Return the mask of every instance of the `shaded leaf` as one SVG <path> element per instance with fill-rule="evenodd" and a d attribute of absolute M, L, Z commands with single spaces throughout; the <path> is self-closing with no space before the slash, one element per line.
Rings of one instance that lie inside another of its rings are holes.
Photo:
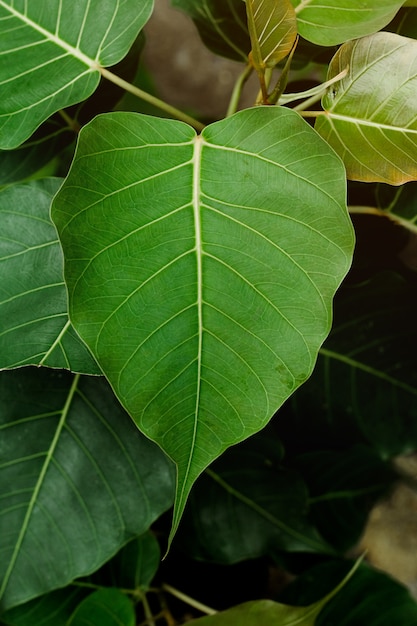
<path fill-rule="evenodd" d="M 415 285 L 394 274 L 383 273 L 362 285 L 342 291 L 335 302 L 335 317 L 331 334 L 321 350 L 317 365 L 312 376 L 291 400 L 293 416 L 300 420 L 294 427 L 303 428 L 304 436 L 316 446 L 330 428 L 333 444 L 346 444 L 344 429 L 356 428 L 357 434 L 356 441 L 361 436 L 375 447 L 383 457 L 388 458 L 416 450 L 417 444 L 417 371 L 414 355 L 417 348 L 417 338 L 415 326 L 416 311 Z"/>
<path fill-rule="evenodd" d="M 19 367 L 25 365 L 43 365 L 91 374 L 101 374 L 100 370 L 93 358 L 69 322 L 66 290 L 63 275 L 63 258 L 55 227 L 51 221 L 49 213 L 52 199 L 63 179 L 45 179 L 27 184 L 10 186 L 0 192 L 0 218 L 2 225 L 0 233 L 0 269 L 2 277 L 0 285 L 0 369 Z"/>
<path fill-rule="evenodd" d="M 316 620 L 316 626 L 364 626 L 391 626 L 395 625 L 408 626 L 414 626 L 417 620 L 417 606 L 408 589 L 381 572 L 375 571 L 363 564 L 352 578 L 324 608 Z M 341 579 L 351 565 L 349 562 L 332 561 L 316 566 L 300 576 L 297 580 L 286 589 L 280 601 L 304 604 L 309 604 L 335 586 L 335 580 Z"/>
<path fill-rule="evenodd" d="M 351 39 L 362 37 L 376 32 L 388 24 L 403 4 L 403 0 L 367 0 L 364 4 L 363 0 L 290 0 L 295 8 L 299 32 L 305 39 L 320 45 L 336 45 Z"/>
<path fill-rule="evenodd" d="M 170 0 L 173 6 L 186 12 L 193 20 L 205 45 L 215 53 L 237 61 L 246 62 L 251 47 L 247 24 L 245 3 L 240 0 Z"/>
<path fill-rule="evenodd" d="M 384 495 L 398 478 L 389 464 L 381 460 L 379 456 L 372 448 L 362 445 L 357 445 L 345 451 L 320 450 L 299 456 L 295 460 L 295 466 L 303 478 L 309 490 L 309 517 L 324 538 L 340 552 L 345 552 L 357 543 L 362 533 L 370 511 L 375 502 Z"/>
<path fill-rule="evenodd" d="M 194 558 L 228 564 L 247 559 L 252 559 L 282 550 L 310 552 L 331 552 L 330 548 L 318 534 L 307 518 L 308 506 L 308 495 L 305 484 L 298 473 L 280 467 L 280 449 L 272 450 L 272 440 L 261 435 L 226 452 L 198 481 L 193 490 L 179 531 L 178 542 Z"/>
<path fill-rule="evenodd" d="M 252 44 L 251 59 L 256 69 L 272 68 L 276 66 L 278 62 L 287 56 L 293 47 L 297 34 L 297 25 L 295 12 L 290 0 L 250 0 L 246 0 L 249 30 Z"/>
<path fill-rule="evenodd" d="M 44 0 L 33 0 L 29 3 L 11 0 L 0 0 L 0 147 L 4 149 L 14 148 L 26 140 L 41 123 L 58 110 L 86 99 L 96 88 L 99 82 L 101 67 L 112 66 L 124 57 L 152 12 L 153 0 L 142 0 L 139 6 L 135 0 L 107 0 L 104 5 L 100 0 L 80 0 L 75 4 L 69 0 L 50 4 L 46 12 Z"/>
<path fill-rule="evenodd" d="M 359 562 L 357 562 L 339 585 L 335 588 L 326 596 L 313 604 L 303 607 L 291 606 L 277 603 L 270 600 L 260 600 L 249 602 L 243 604 L 232 608 L 226 611 L 191 621 L 190 623 L 199 626 L 235 626 L 237 623 L 240 626 L 269 626 L 272 624 L 276 624 L 280 626 L 315 626 L 317 617 L 329 601 L 348 583 L 358 567 Z"/>
<path fill-rule="evenodd" d="M 84 600 L 80 604 L 68 622 L 68 626 L 135 626 L 136 622 L 134 608 L 130 599 L 119 590 L 110 588 L 108 589 L 101 589 L 91 594 Z"/>
<path fill-rule="evenodd" d="M 265 427 L 274 410 L 311 374 L 317 351 L 330 327 L 332 296 L 349 267 L 353 243 L 352 229 L 345 207 L 345 178 L 342 164 L 335 154 L 295 112 L 279 107 L 259 107 L 241 112 L 206 128 L 199 138 L 191 127 L 179 122 L 126 113 L 101 115 L 81 131 L 77 153 L 70 174 L 54 201 L 52 211 L 64 247 L 71 320 L 99 362 L 119 398 L 142 431 L 159 444 L 178 465 L 178 484 L 173 529 L 177 526 L 192 484 L 201 472 L 228 447 Z"/>
<path fill-rule="evenodd" d="M 417 41 L 391 33 L 378 33 L 371 36 L 344 44 L 335 55 L 329 67 L 328 78 L 332 78 L 348 67 L 348 74 L 326 92 L 322 102 L 325 113 L 317 118 L 315 128 L 330 144 L 342 158 L 346 166 L 348 178 L 355 180 L 385 182 L 396 186 L 417 178 Z"/>
<path fill-rule="evenodd" d="M 1 494 L 2 508 L 0 514 L 0 608 L 5 610 L 69 583 L 76 577 L 84 576 L 96 570 L 130 539 L 148 529 L 150 525 L 172 503 L 173 487 L 172 466 L 158 448 L 139 433 L 117 402 L 103 378 L 78 378 L 66 373 L 26 368 L 11 372 L 2 372 L 0 380 L 0 454 Z"/>
<path fill-rule="evenodd" d="M 153 533 L 149 531 L 139 537 L 135 538 L 122 548 L 119 552 L 103 569 L 104 573 L 111 581 L 112 586 L 121 588 L 134 590 L 139 588 L 146 591 L 149 587 L 159 567 L 161 558 L 159 545 Z"/>
<path fill-rule="evenodd" d="M 91 593 L 91 589 L 72 587 L 66 587 L 66 588 L 54 591 L 9 610 L 2 614 L 0 624 L 10 626 L 67 626 L 68 620 L 82 600 Z"/>

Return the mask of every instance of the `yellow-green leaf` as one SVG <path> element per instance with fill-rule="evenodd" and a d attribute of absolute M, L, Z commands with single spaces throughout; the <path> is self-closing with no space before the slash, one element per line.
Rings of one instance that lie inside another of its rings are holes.
<path fill-rule="evenodd" d="M 290 0 L 246 0 L 250 38 L 252 46 L 252 61 L 256 69 L 272 68 L 290 52 L 297 35 L 297 26 L 295 12 Z"/>

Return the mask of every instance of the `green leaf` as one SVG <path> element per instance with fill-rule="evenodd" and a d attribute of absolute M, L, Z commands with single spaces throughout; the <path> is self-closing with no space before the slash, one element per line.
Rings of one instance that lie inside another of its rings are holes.
<path fill-rule="evenodd" d="M 149 531 L 139 537 L 135 538 L 122 548 L 116 556 L 103 568 L 111 578 L 113 586 L 133 590 L 139 588 L 146 591 L 149 587 L 159 567 L 161 558 L 159 545 L 153 533 Z"/>
<path fill-rule="evenodd" d="M 270 626 L 272 623 L 280 626 L 315 626 L 317 617 L 326 605 L 350 580 L 359 565 L 359 560 L 338 586 L 326 596 L 322 599 L 308 606 L 303 607 L 291 606 L 282 604 L 268 600 L 258 600 L 242 604 L 223 612 L 190 621 L 190 624 L 198 626 L 234 626 L 237 624 L 240 626 Z"/>
<path fill-rule="evenodd" d="M 68 320 L 67 294 L 64 282 L 62 253 L 55 228 L 49 214 L 51 201 L 63 179 L 45 179 L 40 181 L 7 187 L 0 192 L 0 218 L 2 225 L 0 233 L 0 267 L 2 278 L 0 285 L 0 314 L 2 321 L 0 333 L 0 369 L 19 367 L 25 365 L 43 365 L 91 374 L 101 374 L 100 369 Z"/>
<path fill-rule="evenodd" d="M 134 536 L 143 533 L 158 516 L 171 505 L 173 492 L 172 466 L 158 448 L 139 433 L 117 402 L 103 378 L 84 378 L 53 370 L 25 368 L 15 371 L 2 373 L 0 380 L 1 481 L 0 544 L 0 609 L 5 610 L 69 583 L 76 577 L 87 575 L 96 570 Z"/>
<path fill-rule="evenodd" d="M 74 586 L 54 591 L 9 610 L 1 615 L 0 625 L 15 626 L 67 626 L 68 620 L 82 600 L 91 593 L 91 589 L 88 589 Z"/>
<path fill-rule="evenodd" d="M 278 62 L 287 56 L 293 47 L 297 34 L 297 23 L 294 8 L 289 0 L 280 0 L 277 4 L 276 0 L 246 0 L 249 30 L 252 44 L 251 59 L 256 69 L 272 68 L 276 66 Z"/>
<path fill-rule="evenodd" d="M 78 607 L 72 617 L 68 622 L 68 626 L 135 626 L 136 622 L 134 608 L 132 603 L 129 598 L 117 589 L 101 589 L 88 596 Z"/>
<path fill-rule="evenodd" d="M 193 489 L 177 538 L 182 548 L 196 559 L 228 564 L 259 557 L 283 550 L 309 552 L 333 552 L 318 534 L 307 518 L 308 506 L 308 493 L 304 482 L 298 473 L 281 467 L 276 458 L 282 450 L 271 450 L 271 435 L 265 436 L 261 435 L 227 451 L 197 482 Z"/>
<path fill-rule="evenodd" d="M 309 516 L 322 536 L 341 553 L 345 552 L 356 544 L 363 532 L 371 508 L 392 486 L 397 477 L 388 463 L 381 460 L 380 456 L 370 446 L 356 445 L 347 450 L 320 450 L 298 456 L 292 464 L 301 474 L 308 488 L 310 496 L 309 500 L 310 510 Z"/>
<path fill-rule="evenodd" d="M 417 604 L 408 589 L 381 572 L 375 571 L 366 565 L 361 565 L 353 577 L 323 609 L 316 622 L 316 626 L 388 626 L 414 626 L 417 622 Z M 338 561 L 330 561 L 313 567 L 301 576 L 285 590 L 281 601 L 304 604 L 309 604 L 335 586 L 335 581 L 341 578 L 349 567 L 349 563 Z"/>
<path fill-rule="evenodd" d="M 81 131 L 77 153 L 67 180 L 55 198 L 52 210 L 64 249 L 71 321 L 95 356 L 118 396 L 141 430 L 160 445 L 178 466 L 178 481 L 173 530 L 178 524 L 192 485 L 201 472 L 229 446 L 262 429 L 279 406 L 311 374 L 318 349 L 331 327 L 331 298 L 350 265 L 353 242 L 352 228 L 345 207 L 345 174 L 341 163 L 334 153 L 294 111 L 278 107 L 248 109 L 206 128 L 201 136 L 181 122 L 152 118 L 137 114 L 116 113 L 98 117 Z"/>
<path fill-rule="evenodd" d="M 403 0 L 352 0 L 290 0 L 295 8 L 299 32 L 304 38 L 316 44 L 329 46 L 339 44 L 351 39 L 362 37 L 376 32 L 388 24 L 403 4 Z"/>
<path fill-rule="evenodd" d="M 346 290 L 336 300 L 333 330 L 321 350 L 317 365 L 312 376 L 291 401 L 294 414 L 290 420 L 301 419 L 297 424 L 297 434 L 302 428 L 305 436 L 313 439 L 318 436 L 322 439 L 326 435 L 317 433 L 321 423 L 332 429 L 334 442 L 340 442 L 340 434 L 346 426 L 353 422 L 360 436 L 376 448 L 383 457 L 387 458 L 415 451 L 417 444 L 417 372 L 414 355 L 417 348 L 417 336 L 415 326 L 417 311 L 414 282 L 409 283 L 399 276 L 391 273 L 382 273 L 362 285 Z"/>
<path fill-rule="evenodd" d="M 124 57 L 152 12 L 153 0 L 142 0 L 139 5 L 135 0 L 106 0 L 105 4 L 99 0 L 77 0 L 76 6 L 71 0 L 64 0 L 50 4 L 45 11 L 45 0 L 31 0 L 30 4 L 23 0 L 0 0 L 0 147 L 4 149 L 14 148 L 26 140 L 41 123 L 58 110 L 86 99 L 98 86 L 101 68 L 115 64 Z"/>
<path fill-rule="evenodd" d="M 326 113 L 318 117 L 315 128 L 342 158 L 346 166 L 348 178 L 353 180 L 385 182 L 395 186 L 417 179 L 417 41 L 391 33 L 384 32 L 344 44 L 335 55 L 329 67 L 328 79 L 332 78 L 344 69 L 348 69 L 347 75 L 327 91 L 322 103 Z"/>
<path fill-rule="evenodd" d="M 246 62 L 251 47 L 247 24 L 245 3 L 239 0 L 170 0 L 173 6 L 186 12 L 193 20 L 205 45 L 215 53 L 237 61 Z"/>

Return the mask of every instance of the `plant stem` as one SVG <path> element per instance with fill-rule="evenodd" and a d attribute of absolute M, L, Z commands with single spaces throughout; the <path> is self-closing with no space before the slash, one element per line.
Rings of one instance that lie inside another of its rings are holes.
<path fill-rule="evenodd" d="M 325 111 L 301 111 L 300 114 L 302 117 L 311 118 L 318 117 L 325 114 Z"/>
<path fill-rule="evenodd" d="M 180 591 L 168 584 L 164 583 L 162 585 L 162 590 L 167 592 L 181 600 L 187 604 L 208 615 L 213 615 L 217 613 L 217 611 L 203 604 Z"/>
<path fill-rule="evenodd" d="M 231 115 L 236 112 L 237 108 L 242 92 L 243 87 L 246 82 L 252 73 L 254 68 L 251 64 L 247 64 L 242 72 L 239 76 L 235 83 L 227 111 L 226 117 L 232 116 Z"/>
<path fill-rule="evenodd" d="M 320 101 L 322 97 L 323 93 L 321 93 L 312 96 L 303 102 L 293 108 L 294 110 L 299 112 L 304 110 L 310 106 L 314 105 L 315 103 Z"/>
<path fill-rule="evenodd" d="M 201 132 L 204 128 L 206 126 L 199 121 L 173 106 L 148 93 L 126 81 L 103 67 L 98 67 L 101 75 L 117 85 L 141 99 L 169 114 L 169 115 L 194 127 L 196 131 Z"/>
<path fill-rule="evenodd" d="M 144 593 L 139 592 L 138 595 L 139 596 L 142 603 L 146 619 L 146 623 L 150 626 L 156 626 L 156 623 L 148 602 L 147 598 L 145 593 Z"/>
<path fill-rule="evenodd" d="M 78 122 L 70 117 L 65 110 L 62 109 L 58 111 L 59 114 L 67 124 L 70 130 L 74 131 L 75 133 L 79 132 L 81 128 Z"/>

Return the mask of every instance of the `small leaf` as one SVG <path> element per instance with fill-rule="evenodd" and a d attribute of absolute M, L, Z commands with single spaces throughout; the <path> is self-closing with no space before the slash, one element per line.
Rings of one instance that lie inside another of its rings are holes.
<path fill-rule="evenodd" d="M 7 609 L 70 583 L 74 578 L 87 575 L 96 570 L 132 538 L 146 531 L 154 520 L 171 505 L 173 493 L 173 468 L 160 449 L 140 434 L 117 402 L 103 378 L 75 376 L 56 370 L 25 368 L 3 373 L 0 379 L 0 496 L 2 504 L 0 515 L 0 610 Z"/>
<path fill-rule="evenodd" d="M 352 0 L 291 0 L 296 12 L 299 33 L 306 39 L 316 44 L 327 46 L 339 44 L 352 39 L 375 33 L 388 24 L 403 4 L 403 0 Z"/>
<path fill-rule="evenodd" d="M 353 180 L 385 182 L 396 186 L 417 178 L 417 41 L 391 33 L 383 32 L 344 44 L 336 54 L 330 65 L 328 75 L 329 80 L 347 67 L 349 73 L 338 83 L 329 89 L 322 102 L 325 113 L 317 118 L 315 128 L 330 144 L 344 161 L 348 177 Z"/>
<path fill-rule="evenodd" d="M 275 67 L 279 61 L 288 55 L 294 44 L 297 34 L 297 25 L 295 12 L 290 0 L 246 0 L 249 30 L 252 46 L 251 59 L 256 70 Z"/>
<path fill-rule="evenodd" d="M 117 589 L 107 588 L 103 588 L 91 594 L 84 600 L 80 604 L 68 622 L 68 626 L 135 626 L 136 622 L 134 608 L 132 603 L 129 598 Z"/>
<path fill-rule="evenodd" d="M 43 365 L 51 367 L 71 369 L 74 373 L 101 374 L 100 369 L 68 320 L 67 294 L 64 282 L 62 253 L 55 228 L 49 216 L 51 200 L 63 179 L 45 179 L 27 184 L 10 186 L 0 192 L 0 218 L 2 225 L 0 233 L 0 266 L 2 277 L 0 285 L 0 315 L 2 322 L 0 329 L 0 369 L 20 367 L 26 365 Z"/>
<path fill-rule="evenodd" d="M 113 586 L 133 590 L 139 588 L 146 591 L 149 587 L 159 567 L 161 558 L 159 545 L 153 533 L 149 531 L 134 539 L 121 549 L 117 555 L 103 568 L 111 578 Z"/>
<path fill-rule="evenodd" d="M 40 124 L 58 110 L 86 99 L 98 86 L 100 75 L 99 68 L 116 64 L 125 56 L 152 12 L 153 0 L 143 0 L 138 4 L 136 0 L 106 0 L 105 4 L 100 0 L 77 0 L 76 6 L 72 0 L 49 3 L 46 11 L 44 0 L 32 0 L 28 3 L 11 0 L 0 0 L 0 147 L 8 150 L 19 145 L 29 137 Z"/>

